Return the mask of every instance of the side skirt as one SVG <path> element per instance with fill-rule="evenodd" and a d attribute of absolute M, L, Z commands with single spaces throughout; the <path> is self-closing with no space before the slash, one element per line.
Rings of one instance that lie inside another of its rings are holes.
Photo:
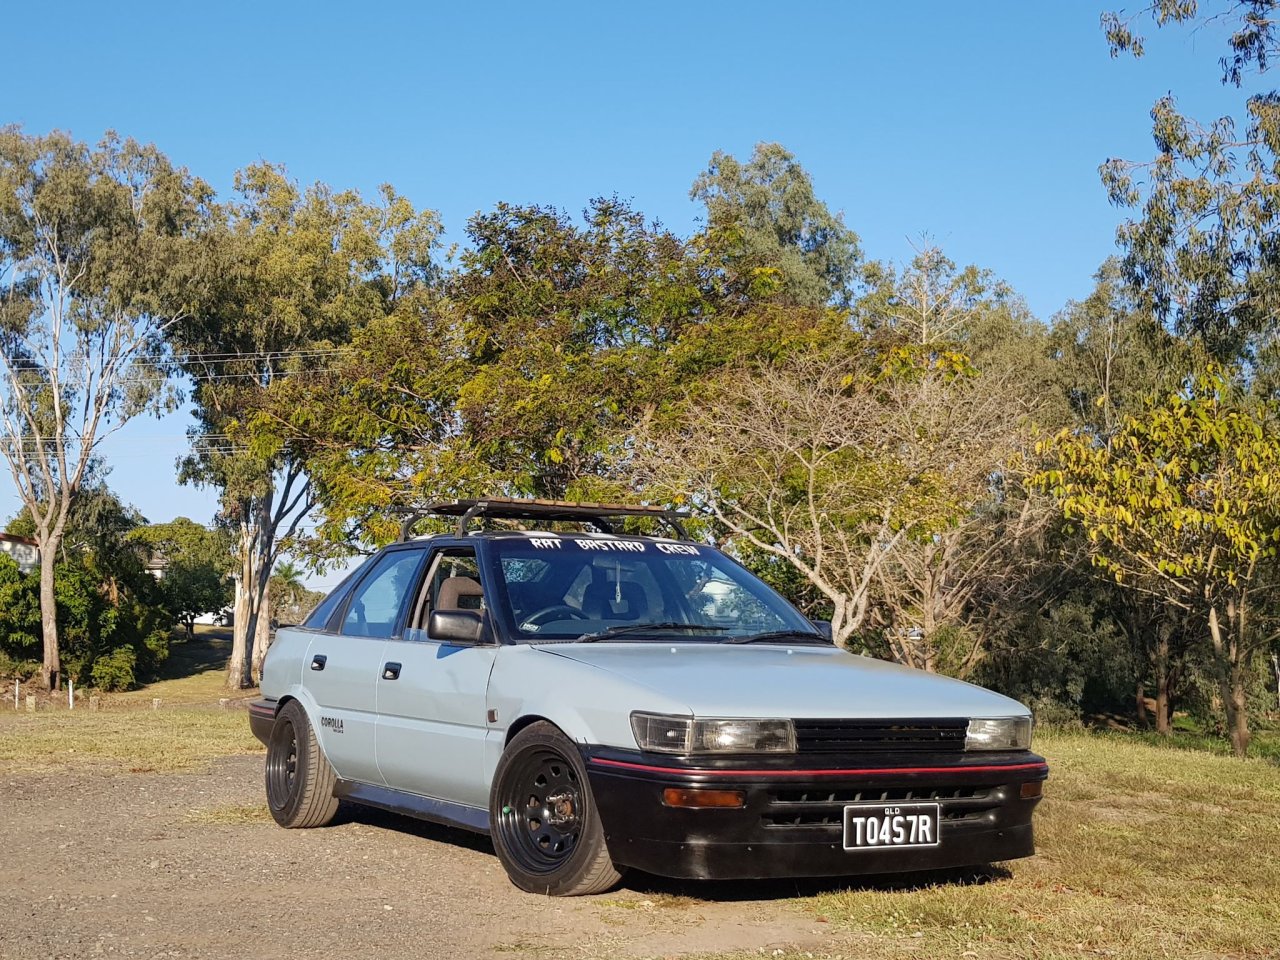
<path fill-rule="evenodd" d="M 488 810 L 437 799 L 424 797 L 384 787 L 350 781 L 339 780 L 334 787 L 334 795 L 339 798 L 389 811 L 398 814 L 455 827 L 486 835 L 490 834 Z"/>

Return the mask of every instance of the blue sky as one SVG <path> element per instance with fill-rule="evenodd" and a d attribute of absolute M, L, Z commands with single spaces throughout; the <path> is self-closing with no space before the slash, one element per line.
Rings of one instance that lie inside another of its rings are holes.
<path fill-rule="evenodd" d="M 383 181 L 442 215 L 451 240 L 462 240 L 466 218 L 501 201 L 547 203 L 578 211 L 591 196 L 617 193 L 679 233 L 694 230 L 699 209 L 688 199 L 688 187 L 716 148 L 745 157 L 758 141 L 780 141 L 812 174 L 818 194 L 859 233 L 870 258 L 909 258 L 912 242 L 926 233 L 956 260 L 989 268 L 1020 292 L 1041 319 L 1089 291 L 1093 270 L 1111 251 L 1120 213 L 1108 206 L 1095 171 L 1109 155 L 1145 160 L 1152 152 L 1147 116 L 1154 100 L 1172 90 L 1191 114 L 1205 119 L 1237 110 L 1241 95 L 1216 83 L 1221 28 L 1151 37 L 1144 61 L 1110 60 L 1097 20 L 1108 0 L 1042 3 L 682 3 L 652 0 L 646 3 L 387 3 L 359 6 L 321 3 L 61 3 L 51 32 L 47 5 L 15 4 L 5 11 L 5 82 L 0 87 L 0 123 L 18 122 L 33 134 L 59 128 L 93 141 L 109 128 L 156 145 L 223 191 L 237 168 L 259 159 L 285 163 L 295 177 L 371 192 Z M 155 522 L 181 515 L 208 522 L 215 508 L 213 493 L 177 486 L 172 465 L 185 445 L 186 416 L 131 423 L 107 448 L 111 485 Z M 0 487 L 0 514 L 16 512 L 18 501 L 7 479 Z"/>

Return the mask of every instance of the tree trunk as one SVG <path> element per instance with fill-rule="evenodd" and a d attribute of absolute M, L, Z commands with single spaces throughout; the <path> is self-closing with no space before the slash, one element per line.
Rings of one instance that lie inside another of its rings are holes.
<path fill-rule="evenodd" d="M 1156 691 L 1156 730 L 1159 735 L 1169 736 L 1171 732 L 1170 699 L 1171 676 L 1170 661 L 1170 634 L 1173 626 L 1163 617 L 1157 627 L 1157 640 L 1154 660 Z"/>
<path fill-rule="evenodd" d="M 270 621 L 270 599 L 269 579 L 264 579 L 263 592 L 257 618 L 253 649 L 251 677 L 254 685 L 259 685 L 261 681 L 261 669 L 271 640 Z"/>
<path fill-rule="evenodd" d="M 1147 726 L 1145 687 L 1143 681 L 1140 677 L 1136 683 L 1135 701 L 1136 709 L 1137 721 L 1140 726 Z"/>
<path fill-rule="evenodd" d="M 51 691 L 58 689 L 60 681 L 60 656 L 54 571 L 58 544 L 51 538 L 40 545 L 40 596 L 43 645 L 43 662 L 41 679 L 45 689 Z"/>
<path fill-rule="evenodd" d="M 241 568 L 240 576 L 236 580 L 235 597 L 233 607 L 232 651 L 228 666 L 226 685 L 229 690 L 237 691 L 244 688 L 248 664 L 247 651 L 247 635 L 246 630 L 249 619 L 247 596 L 244 581 L 248 564 L 244 555 L 242 545 Z"/>
<path fill-rule="evenodd" d="M 1246 672 L 1240 660 L 1240 647 L 1234 635 L 1228 637 L 1224 635 L 1215 604 L 1209 607 L 1209 621 L 1210 635 L 1216 659 L 1215 670 L 1218 678 L 1220 695 L 1225 709 L 1227 730 L 1235 755 L 1240 758 L 1245 758 L 1250 737 L 1248 727 L 1245 678 Z M 1229 628 L 1235 631 L 1237 614 L 1233 603 L 1228 603 Z"/>
<path fill-rule="evenodd" d="M 1233 666 L 1231 677 L 1231 686 L 1228 710 L 1229 731 L 1234 754 L 1241 759 L 1246 756 L 1251 737 L 1248 725 L 1247 696 L 1247 664 L 1238 664 Z"/>

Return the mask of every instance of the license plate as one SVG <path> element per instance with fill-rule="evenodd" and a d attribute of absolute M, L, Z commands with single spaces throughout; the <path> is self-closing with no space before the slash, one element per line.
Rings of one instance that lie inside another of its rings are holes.
<path fill-rule="evenodd" d="M 939 845 L 940 807 L 938 803 L 903 803 L 899 804 L 867 804 L 847 805 L 844 809 L 844 849 L 849 850 L 914 847 L 930 847 Z"/>

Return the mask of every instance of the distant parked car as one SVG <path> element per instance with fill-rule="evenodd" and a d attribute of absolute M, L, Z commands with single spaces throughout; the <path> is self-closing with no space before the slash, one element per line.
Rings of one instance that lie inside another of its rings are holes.
<path fill-rule="evenodd" d="M 434 505 L 432 514 L 460 517 L 453 535 L 410 536 L 374 555 L 321 603 L 300 627 L 282 627 L 264 662 L 261 699 L 250 707 L 253 732 L 267 745 L 266 792 L 272 816 L 286 828 L 328 824 L 342 798 L 488 834 L 509 876 L 523 890 L 555 895 L 590 894 L 611 888 L 627 867 L 678 878 L 751 878 L 870 874 L 983 864 L 1033 853 L 1032 816 L 1049 768 L 1030 748 L 1033 721 L 1027 707 L 985 689 L 839 650 L 788 602 L 718 549 L 681 539 L 617 535 L 611 525 L 622 516 L 651 513 L 678 526 L 677 516 L 647 509 L 494 499 Z M 472 530 L 479 517 L 585 525 L 590 533 Z"/>

